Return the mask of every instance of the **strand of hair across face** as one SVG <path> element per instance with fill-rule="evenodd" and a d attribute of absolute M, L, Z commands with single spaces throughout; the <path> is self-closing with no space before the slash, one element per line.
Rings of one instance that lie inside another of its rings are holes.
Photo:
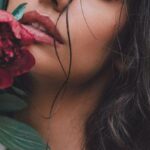
<path fill-rule="evenodd" d="M 71 71 L 72 57 L 72 49 L 71 40 L 69 28 L 68 15 L 68 13 L 69 7 L 66 7 L 63 11 L 63 13 L 66 8 L 66 20 L 67 32 L 69 44 L 70 55 L 69 68 L 69 69 L 66 80 L 65 80 L 59 89 L 52 103 L 49 113 L 49 116 L 45 119 L 49 119 L 50 122 L 50 118 L 53 116 L 51 116 L 52 112 L 53 109 L 57 99 L 61 91 L 64 89 L 65 92 L 65 89 L 63 88 L 67 87 L 67 83 L 69 80 L 70 75 Z M 50 135 L 49 130 L 49 125 L 48 127 L 48 137 L 46 146 L 46 150 L 50 149 L 49 148 L 48 142 L 49 140 L 49 133 Z M 69 2 L 67 6 L 69 6 L 70 3 Z M 56 44 L 54 44 L 55 46 L 56 49 Z M 50 123 L 49 121 L 48 125 Z M 60 16 L 59 17 L 60 19 Z"/>

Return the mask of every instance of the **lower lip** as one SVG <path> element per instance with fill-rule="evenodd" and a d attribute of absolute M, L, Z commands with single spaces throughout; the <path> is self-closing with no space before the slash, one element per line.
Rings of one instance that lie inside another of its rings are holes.
<path fill-rule="evenodd" d="M 24 28 L 28 30 L 29 34 L 30 32 L 33 37 L 35 41 L 35 43 L 42 43 L 50 45 L 57 46 L 61 44 L 62 43 L 57 42 L 59 41 L 54 41 L 54 38 L 51 36 L 37 29 L 36 29 L 33 27 L 29 25 L 26 25 L 22 24 Z"/>

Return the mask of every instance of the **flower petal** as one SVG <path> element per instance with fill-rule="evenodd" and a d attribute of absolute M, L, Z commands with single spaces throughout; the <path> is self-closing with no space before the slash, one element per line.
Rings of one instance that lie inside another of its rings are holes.
<path fill-rule="evenodd" d="M 13 83 L 13 78 L 17 76 L 21 75 L 30 71 L 30 70 L 33 66 L 35 64 L 35 60 L 33 56 L 24 46 L 24 44 L 30 44 L 34 42 L 35 41 L 35 37 L 17 21 L 13 16 L 13 15 L 8 12 L 1 10 L 0 11 L 0 23 L 1 31 L 2 31 L 0 35 L 0 45 L 1 49 L 0 54 L 1 59 L 0 70 L 0 89 L 4 89 L 10 87 Z M 4 67 L 5 65 L 5 69 Z"/>
<path fill-rule="evenodd" d="M 14 18 L 12 14 L 3 10 L 0 10 L 0 15 L 1 13 L 0 18 L 0 23 L 5 23 L 3 22 L 7 23 L 5 22 L 12 22 L 10 21 L 14 20 Z"/>
<path fill-rule="evenodd" d="M 4 89 L 10 87 L 11 86 L 13 82 L 13 78 L 10 73 L 5 70 L 1 68 L 0 69 L 0 89 Z"/>
<path fill-rule="evenodd" d="M 32 67 L 34 66 L 35 62 L 35 60 L 33 56 L 28 50 L 24 49 L 22 52 L 22 56 L 19 57 L 21 58 L 17 58 L 14 62 L 9 69 L 9 70 L 13 75 L 14 76 L 18 76 L 23 74 L 29 72 Z"/>
<path fill-rule="evenodd" d="M 30 44 L 34 42 L 35 41 L 34 36 L 30 33 L 16 20 L 12 14 L 3 10 L 0 10 L 0 23 L 7 23 L 9 24 L 11 28 L 13 33 L 14 33 L 14 35 L 16 38 L 21 40 L 22 42 L 22 43 L 26 44 Z"/>

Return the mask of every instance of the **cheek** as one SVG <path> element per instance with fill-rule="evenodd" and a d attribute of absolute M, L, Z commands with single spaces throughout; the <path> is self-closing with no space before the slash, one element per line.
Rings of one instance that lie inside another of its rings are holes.
<path fill-rule="evenodd" d="M 70 19 L 69 17 L 70 25 L 70 29 L 72 44 L 72 52 L 73 58 L 72 63 L 73 61 L 72 68 L 72 76 L 73 76 L 80 81 L 84 81 L 90 78 L 102 69 L 102 68 L 108 59 L 108 57 L 110 53 L 109 44 L 112 40 L 115 34 L 116 28 L 118 24 L 118 20 L 120 12 L 119 7 L 113 7 L 105 3 L 102 3 L 97 6 L 92 6 L 93 3 L 87 3 L 84 1 L 83 9 L 83 13 L 80 6 L 81 5 L 75 5 L 70 8 Z M 120 18 L 123 20 L 121 20 L 122 26 L 124 23 L 124 18 Z M 73 12 L 73 9 L 77 9 L 76 11 L 74 10 Z M 84 17 L 83 15 L 84 12 Z"/>

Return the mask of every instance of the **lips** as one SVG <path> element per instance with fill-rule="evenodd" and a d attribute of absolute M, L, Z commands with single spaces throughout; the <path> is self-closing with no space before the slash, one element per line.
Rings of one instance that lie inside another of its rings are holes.
<path fill-rule="evenodd" d="M 64 44 L 64 41 L 58 30 L 52 20 L 47 16 L 41 14 L 36 11 L 30 11 L 26 13 L 25 13 L 21 20 L 19 21 L 23 26 L 23 27 L 31 33 L 34 37 L 36 42 L 40 42 L 48 44 L 50 44 L 50 45 L 54 43 L 54 40 L 57 40 L 55 41 L 61 44 Z"/>

